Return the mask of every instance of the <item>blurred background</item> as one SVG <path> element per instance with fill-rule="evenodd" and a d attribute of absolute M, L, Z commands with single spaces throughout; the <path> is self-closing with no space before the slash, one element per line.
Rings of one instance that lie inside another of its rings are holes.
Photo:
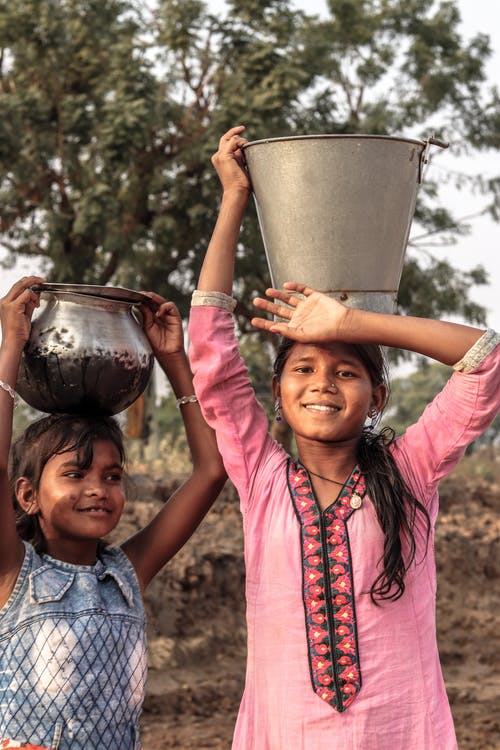
<path fill-rule="evenodd" d="M 249 140 L 297 134 L 378 134 L 422 139 L 432 134 L 451 145 L 434 155 L 419 193 L 399 295 L 399 313 L 457 320 L 500 329 L 500 4 L 491 0 L 200 0 L 11 0 L 0 4 L 0 297 L 20 275 L 39 273 L 54 282 L 123 286 L 139 290 L 151 289 L 176 302 L 184 319 L 216 215 L 221 190 L 210 161 L 221 134 L 232 125 L 244 123 Z M 230 483 L 197 533 L 154 582 L 147 596 L 151 669 L 143 725 L 143 750 L 228 748 L 243 683 L 245 652 L 243 543 L 237 497 Z M 499 418 L 443 488 L 436 544 L 439 576 L 438 621 L 441 656 L 462 750 L 498 750 L 500 622 Z M 117 540 L 132 534 L 152 517 L 188 471 L 188 457 L 179 413 L 164 381 L 155 373 L 145 395 L 119 417 L 126 431 L 134 491 L 117 532 Z M 276 341 L 250 329 L 251 299 L 270 284 L 256 213 L 251 205 L 240 236 L 234 292 L 240 343 L 257 392 L 271 415 L 270 366 Z M 388 408 L 387 419 L 400 434 L 449 377 L 449 368 L 393 353 L 395 406 Z M 38 414 L 21 402 L 15 412 L 16 430 Z"/>
<path fill-rule="evenodd" d="M 202 259 L 215 219 L 220 189 L 210 161 L 221 133 L 235 123 L 245 123 L 249 140 L 293 134 L 366 133 L 422 138 L 431 134 L 450 143 L 449 150 L 434 153 L 419 194 L 399 295 L 399 313 L 460 320 L 500 328 L 499 188 L 500 184 L 499 5 L 485 0 L 387 2 L 343 0 L 275 1 L 121 0 L 54 2 L 47 0 L 13 0 L 0 9 L 0 294 L 5 294 L 18 275 L 36 272 L 55 282 L 119 285 L 136 289 L 152 289 L 176 302 L 185 318 Z M 236 312 L 242 343 L 260 397 L 271 407 L 268 386 L 274 340 L 250 331 L 251 299 L 270 283 L 257 217 L 251 205 L 241 236 L 235 286 Z M 180 421 L 164 381 L 156 374 L 145 398 L 127 415 L 129 436 L 158 441 L 160 433 L 180 434 Z M 408 377 L 416 371 L 434 373 L 429 363 L 405 362 L 401 353 L 395 355 L 395 376 Z M 17 419 L 22 422 L 30 413 L 19 409 Z"/>

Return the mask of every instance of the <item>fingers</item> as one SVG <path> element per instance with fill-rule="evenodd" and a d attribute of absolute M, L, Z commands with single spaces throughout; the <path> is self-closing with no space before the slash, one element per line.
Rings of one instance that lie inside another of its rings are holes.
<path fill-rule="evenodd" d="M 223 149 L 227 147 L 227 144 L 231 144 L 233 148 L 235 143 L 241 145 L 246 142 L 246 139 L 238 137 L 245 129 L 245 125 L 240 125 L 231 128 L 227 132 L 223 134 L 219 141 L 219 149 L 223 150 Z"/>
<path fill-rule="evenodd" d="M 285 303 L 290 306 L 295 307 L 299 304 L 301 298 L 296 295 L 291 293 L 291 292 L 280 289 L 268 288 L 265 292 L 266 296 Z"/>
<path fill-rule="evenodd" d="M 169 301 L 163 301 L 160 305 L 156 314 L 156 318 L 162 318 L 168 316 L 178 319 L 180 322 L 180 314 L 176 306 L 173 302 Z"/>
<path fill-rule="evenodd" d="M 141 306 L 144 315 L 148 325 L 152 325 L 154 321 L 161 322 L 168 322 L 166 318 L 170 318 L 172 322 L 175 320 L 180 323 L 182 322 L 180 314 L 176 306 L 172 301 L 166 300 L 159 295 L 153 292 L 140 292 L 151 300 L 152 304 L 142 303 Z"/>
<path fill-rule="evenodd" d="M 300 282 L 284 282 L 283 286 L 288 290 L 297 292 L 305 296 L 309 296 L 315 292 L 316 290 L 313 289 Z"/>
<path fill-rule="evenodd" d="M 233 136 L 238 135 L 245 130 L 245 126 L 243 125 L 238 125 L 231 128 L 227 131 L 227 132 L 223 134 L 220 140 L 220 144 L 221 143 L 226 140 L 230 140 Z"/>
<path fill-rule="evenodd" d="M 282 322 L 276 322 L 261 318 L 251 318 L 251 325 L 258 329 L 269 332 L 284 336 L 288 336 L 291 329 L 286 323 Z"/>
<path fill-rule="evenodd" d="M 36 284 L 42 283 L 46 280 L 42 277 L 36 276 L 27 276 L 22 278 L 15 282 L 7 294 L 6 299 L 12 300 L 17 298 Z M 39 295 L 36 295 L 37 300 Z M 34 296 L 36 294 L 33 292 Z"/>
<path fill-rule="evenodd" d="M 273 315 L 289 320 L 292 316 L 294 309 L 283 305 L 278 304 L 262 298 L 255 298 L 253 301 L 253 305 L 258 308 Z"/>
<path fill-rule="evenodd" d="M 239 135 L 245 130 L 245 126 L 241 125 L 232 128 L 229 130 L 220 138 L 217 152 L 212 156 L 212 162 L 216 168 L 221 159 L 226 157 L 235 158 L 237 162 L 241 165 L 243 160 L 243 156 L 242 147 L 247 143 L 246 139 Z"/>

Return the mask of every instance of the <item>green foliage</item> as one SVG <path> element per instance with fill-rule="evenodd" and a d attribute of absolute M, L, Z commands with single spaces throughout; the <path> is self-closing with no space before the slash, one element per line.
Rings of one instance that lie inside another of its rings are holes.
<path fill-rule="evenodd" d="M 444 365 L 435 363 L 431 364 L 427 359 L 420 359 L 418 367 L 415 371 L 407 376 L 395 378 L 391 383 L 391 391 L 390 400 L 383 421 L 394 429 L 397 435 L 403 434 L 407 427 L 416 422 L 426 407 L 442 389 L 452 373 L 452 369 Z M 500 414 L 492 424 L 474 444 L 474 450 L 486 445 L 492 445 L 498 443 L 500 436 Z"/>
<path fill-rule="evenodd" d="M 384 418 L 384 424 L 388 424 L 395 430 L 397 435 L 403 434 L 407 427 L 416 422 L 426 407 L 444 386 L 452 371 L 450 367 L 440 364 L 430 364 L 428 360 L 421 359 L 417 370 L 405 377 L 398 377 L 392 380 L 391 387 L 390 400 Z"/>
<path fill-rule="evenodd" d="M 329 0 L 330 17 L 322 19 L 294 10 L 286 0 L 229 0 L 227 13 L 214 17 L 200 0 L 58 0 L 11 0 L 0 5 L 0 240 L 8 252 L 7 264 L 21 255 L 44 260 L 48 276 L 55 281 L 118 284 L 157 291 L 174 300 L 185 315 L 216 214 L 220 189 L 209 160 L 224 129 L 243 121 L 251 139 L 302 133 L 362 133 L 435 135 L 473 149 L 500 147 L 500 103 L 497 91 L 488 87 L 483 68 L 491 49 L 484 34 L 465 42 L 459 32 L 459 14 L 455 3 L 426 0 Z M 401 310 L 436 316 L 453 313 L 482 322 L 483 309 L 468 300 L 471 286 L 487 282 L 483 268 L 463 273 L 434 257 L 427 261 L 421 251 L 425 238 L 410 256 L 400 290 Z M 255 212 L 250 210 L 242 231 L 237 266 L 238 319 L 242 332 L 248 331 L 252 311 L 250 298 L 270 283 Z M 450 243 L 463 230 L 438 202 L 436 184 L 425 181 L 414 218 L 424 234 L 443 237 Z M 491 215 L 498 217 L 499 179 L 480 186 L 491 199 Z"/>

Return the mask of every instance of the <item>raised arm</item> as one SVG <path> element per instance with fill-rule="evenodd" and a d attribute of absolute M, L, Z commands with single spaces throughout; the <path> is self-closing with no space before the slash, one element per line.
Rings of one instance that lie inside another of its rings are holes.
<path fill-rule="evenodd" d="M 216 291 L 231 295 L 234 275 L 234 263 L 238 237 L 242 220 L 251 190 L 251 183 L 244 167 L 241 148 L 247 141 L 240 136 L 245 126 L 238 126 L 231 129 L 220 139 L 218 151 L 212 158 L 212 162 L 217 172 L 223 188 L 223 193 L 218 217 L 203 263 L 197 287 L 200 291 Z"/>
<path fill-rule="evenodd" d="M 287 291 L 271 289 L 266 290 L 266 295 L 286 304 L 281 304 L 257 297 L 253 303 L 259 309 L 283 318 L 284 322 L 255 318 L 251 321 L 255 327 L 277 333 L 297 341 L 312 343 L 323 343 L 335 340 L 351 343 L 372 343 L 399 348 L 419 353 L 451 366 L 457 363 L 482 335 L 485 330 L 464 325 L 408 316 L 375 313 L 346 307 L 335 300 L 300 283 L 288 282 L 284 285 Z M 303 299 L 293 296 L 292 291 L 304 295 Z"/>
<path fill-rule="evenodd" d="M 216 499 L 226 480 L 226 475 L 217 446 L 214 432 L 210 429 L 203 418 L 198 402 L 188 402 L 180 406 L 192 459 L 192 474 L 172 496 L 155 518 L 143 529 L 123 544 L 123 548 L 134 566 L 143 589 L 190 537 Z M 147 306 L 143 307 L 144 327 L 159 363 L 166 374 L 177 398 L 194 395 L 192 375 L 183 344 L 183 333 L 181 320 L 175 305 L 164 300 L 156 294 L 148 294 L 159 306 L 155 315 Z"/>
<path fill-rule="evenodd" d="M 31 286 L 44 280 L 34 276 L 24 278 L 17 282 L 0 301 L 0 317 L 2 332 L 2 339 L 0 348 L 0 526 L 2 535 L 0 543 L 0 604 L 4 602 L 9 595 L 23 559 L 23 547 L 16 531 L 14 510 L 10 490 L 8 471 L 9 456 L 12 434 L 12 426 L 14 403 L 14 394 L 23 347 L 28 340 L 31 327 L 31 318 L 33 311 L 39 304 L 39 296 L 30 290 Z"/>

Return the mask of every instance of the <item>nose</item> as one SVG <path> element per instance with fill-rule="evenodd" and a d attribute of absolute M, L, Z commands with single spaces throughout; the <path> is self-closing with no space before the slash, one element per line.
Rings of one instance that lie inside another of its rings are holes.
<path fill-rule="evenodd" d="M 332 382 L 331 376 L 327 373 L 321 373 L 321 372 L 317 374 L 313 388 L 322 391 L 327 391 L 335 393 L 338 393 L 338 387 L 335 382 Z"/>
<path fill-rule="evenodd" d="M 107 495 L 107 491 L 106 487 L 102 484 L 98 482 L 91 482 L 87 487 L 84 492 L 87 497 L 91 497 L 99 499 L 106 499 Z"/>

